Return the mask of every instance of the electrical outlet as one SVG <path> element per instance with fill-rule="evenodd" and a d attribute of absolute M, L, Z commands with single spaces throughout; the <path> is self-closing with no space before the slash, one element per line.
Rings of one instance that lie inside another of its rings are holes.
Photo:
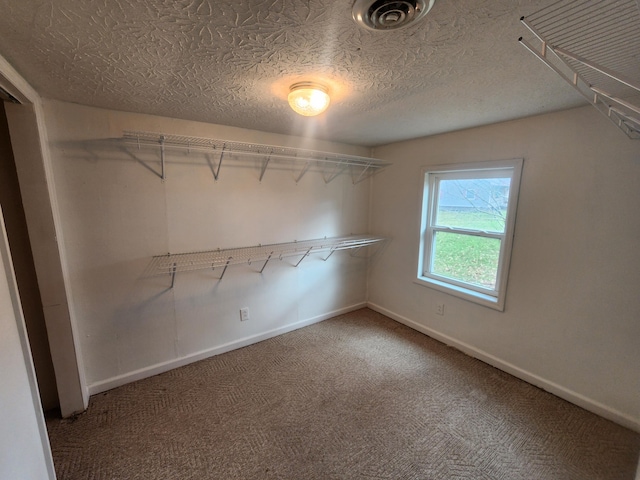
<path fill-rule="evenodd" d="M 438 315 L 444 316 L 445 311 L 445 307 L 444 303 L 437 303 L 436 306 L 435 313 Z"/>
<path fill-rule="evenodd" d="M 250 316 L 249 315 L 249 309 L 248 307 L 244 307 L 240 309 L 240 319 L 241 321 L 245 321 L 249 320 Z"/>

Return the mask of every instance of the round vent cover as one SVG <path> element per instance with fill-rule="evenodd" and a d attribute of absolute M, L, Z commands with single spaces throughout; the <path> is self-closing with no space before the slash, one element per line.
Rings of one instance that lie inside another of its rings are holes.
<path fill-rule="evenodd" d="M 352 15 L 355 21 L 367 29 L 379 31 L 398 29 L 411 25 L 426 15 L 432 7 L 436 0 L 356 0 L 352 11 Z"/>

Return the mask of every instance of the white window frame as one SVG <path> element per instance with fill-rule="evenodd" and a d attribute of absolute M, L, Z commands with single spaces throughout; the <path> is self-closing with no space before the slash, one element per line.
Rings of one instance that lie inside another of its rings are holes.
<path fill-rule="evenodd" d="M 423 167 L 422 172 L 422 201 L 418 269 L 416 283 L 504 312 L 507 282 L 512 250 L 519 189 L 523 163 L 523 159 L 513 159 L 511 160 L 493 161 Z M 434 222 L 438 206 L 438 181 L 444 179 L 495 178 L 496 175 L 502 175 L 506 178 L 511 178 L 504 233 L 438 226 Z M 442 276 L 428 271 L 433 258 L 432 247 L 436 232 L 448 232 L 479 236 L 485 238 L 496 238 L 501 241 L 495 289 L 490 289 Z"/>

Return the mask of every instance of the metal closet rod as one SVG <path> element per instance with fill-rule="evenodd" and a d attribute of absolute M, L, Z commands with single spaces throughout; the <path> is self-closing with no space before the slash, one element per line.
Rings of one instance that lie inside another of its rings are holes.
<path fill-rule="evenodd" d="M 355 166 L 365 169 L 358 178 L 359 181 L 365 171 L 380 169 L 390 165 L 391 163 L 383 160 L 367 157 L 318 151 L 293 147 L 283 147 L 261 144 L 167 134 L 139 131 L 124 131 L 122 137 L 125 142 L 139 147 L 146 146 L 159 147 L 161 151 L 162 177 L 164 179 L 165 150 L 169 148 L 219 154 L 220 160 L 214 175 L 217 181 L 220 166 L 223 159 L 228 155 L 260 157 L 264 158 L 261 174 L 261 180 L 269 163 L 273 158 L 305 164 L 298 180 L 302 177 L 307 170 L 311 162 L 333 165 L 339 167 Z"/>
<path fill-rule="evenodd" d="M 264 262 L 258 273 L 263 273 L 266 266 L 271 260 L 295 257 L 300 257 L 294 266 L 296 267 L 307 257 L 312 254 L 323 253 L 328 254 L 322 260 L 326 261 L 334 252 L 344 250 L 354 250 L 353 256 L 362 248 L 383 242 L 386 238 L 369 235 L 351 235 L 344 237 L 337 237 L 246 247 L 219 249 L 209 251 L 172 254 L 154 256 L 147 269 L 147 277 L 171 274 L 171 287 L 175 286 L 175 273 L 222 268 L 222 272 L 218 280 L 221 280 L 229 266 Z"/>

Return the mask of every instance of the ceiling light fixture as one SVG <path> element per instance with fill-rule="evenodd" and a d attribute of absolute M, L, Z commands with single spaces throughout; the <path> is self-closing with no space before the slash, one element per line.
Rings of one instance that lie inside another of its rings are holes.
<path fill-rule="evenodd" d="M 290 92 L 288 96 L 288 102 L 292 109 L 297 113 L 304 116 L 313 116 L 318 115 L 326 110 L 330 102 L 330 98 L 326 87 L 322 85 L 312 82 L 301 82 L 293 84 L 290 88 Z"/>

